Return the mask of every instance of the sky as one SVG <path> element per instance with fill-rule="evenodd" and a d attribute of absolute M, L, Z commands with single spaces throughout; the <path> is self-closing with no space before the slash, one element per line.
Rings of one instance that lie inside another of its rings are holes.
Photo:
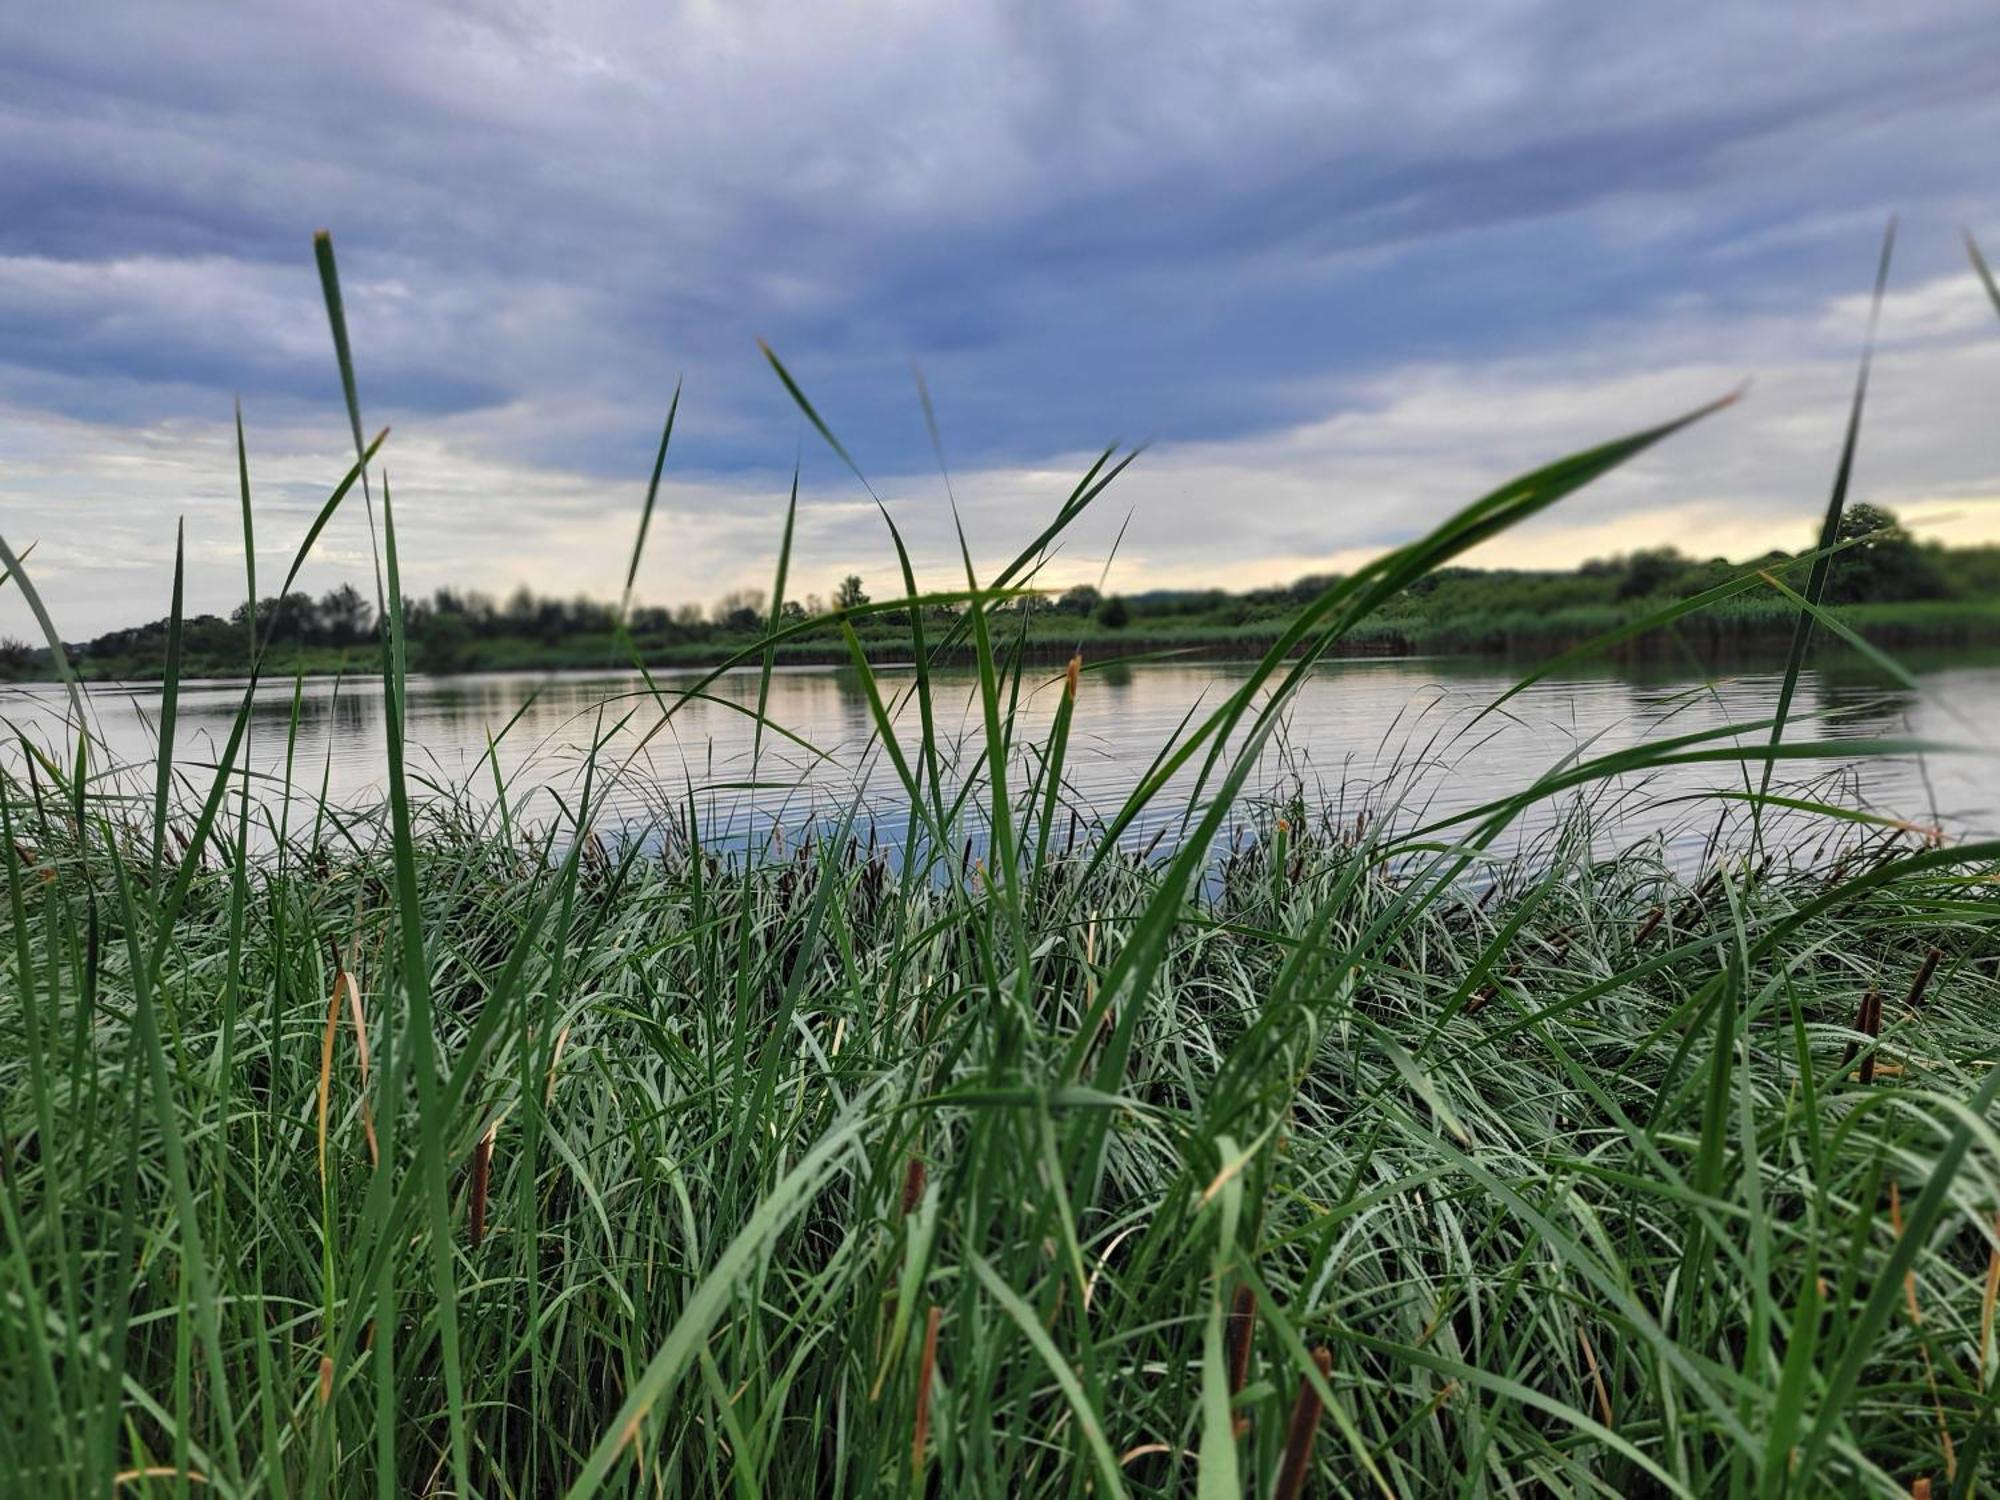
<path fill-rule="evenodd" d="M 232 411 L 243 403 L 262 587 L 271 588 L 353 454 L 310 246 L 329 227 L 339 253 L 365 425 L 385 426 L 405 585 L 617 596 L 669 397 L 685 391 L 637 593 L 667 605 L 769 584 L 794 462 L 803 466 L 792 591 L 826 594 L 850 570 L 889 590 L 894 554 L 869 494 L 803 423 L 756 346 L 776 349 L 904 528 L 926 584 L 956 581 L 951 511 L 912 372 L 931 390 L 954 494 L 976 558 L 997 564 L 1031 539 L 1105 444 L 1147 443 L 1042 575 L 1114 587 L 1251 586 L 1355 566 L 1530 466 L 1653 423 L 1749 382 L 1746 399 L 1470 559 L 1491 566 L 1556 566 L 1649 545 L 1738 557 L 1807 543 L 1833 473 L 1884 223 L 1901 227 L 1853 497 L 1895 507 L 1923 534 L 1958 543 L 2000 540 L 2000 323 L 1969 269 L 1961 232 L 2000 245 L 2000 8 L 1978 3 L 1373 3 L 670 3 L 238 5 L 69 3 L 0 8 L 0 521 L 68 640 L 166 613 L 177 520 L 186 523 L 189 611 L 227 613 L 245 588 Z M 367 517 L 347 507 L 300 575 L 312 592 L 370 577 Z M 0 589 L 0 634 L 37 637 L 18 588 Z"/>

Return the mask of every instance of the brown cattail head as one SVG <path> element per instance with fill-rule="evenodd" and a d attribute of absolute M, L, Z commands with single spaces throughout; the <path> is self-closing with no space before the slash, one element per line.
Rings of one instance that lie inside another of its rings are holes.
<path fill-rule="evenodd" d="M 912 1154 L 908 1161 L 902 1187 L 900 1205 L 902 1214 L 906 1216 L 915 1210 L 922 1199 L 926 1184 L 926 1166 L 921 1156 Z"/>
<path fill-rule="evenodd" d="M 1879 991 L 1871 987 L 1864 995 L 1858 1008 L 1853 1029 L 1871 1038 L 1879 1037 L 1881 1022 L 1881 1000 Z M 1842 1062 L 1843 1072 L 1852 1066 L 1860 1049 L 1860 1043 L 1850 1042 L 1844 1050 Z M 1865 1083 L 1873 1082 L 1874 1060 L 1872 1052 L 1862 1064 L 1861 1081 Z"/>
<path fill-rule="evenodd" d="M 1635 936 L 1634 947 L 1642 946 L 1658 927 L 1665 915 L 1665 906 L 1656 904 L 1650 911 Z"/>
<path fill-rule="evenodd" d="M 1226 1328 L 1226 1348 L 1229 1393 L 1234 1396 L 1240 1393 L 1247 1383 L 1255 1329 L 1255 1296 L 1248 1285 L 1239 1285 L 1234 1294 Z"/>
<path fill-rule="evenodd" d="M 1225 1347 L 1229 1393 L 1233 1399 L 1247 1385 L 1254 1342 L 1256 1305 L 1254 1294 L 1247 1285 L 1239 1285 L 1234 1293 L 1226 1327 Z M 1250 1424 L 1248 1415 L 1239 1415 L 1233 1425 L 1234 1435 L 1240 1438 L 1248 1432 Z"/>
<path fill-rule="evenodd" d="M 1921 1477 L 1912 1482 L 1910 1493 L 1911 1500 L 1931 1500 L 1932 1492 L 1932 1483 L 1929 1477 Z"/>
<path fill-rule="evenodd" d="M 1882 1024 L 1882 998 L 1879 990 L 1871 988 L 1864 997 L 1859 1029 L 1872 1039 L 1879 1038 Z M 1876 1051 L 1871 1048 L 1862 1060 L 1859 1072 L 1860 1083 L 1873 1084 L 1876 1067 Z"/>
<path fill-rule="evenodd" d="M 1905 1001 L 1906 1008 L 1914 1010 L 1922 1001 L 1938 965 L 1944 956 L 1941 948 L 1933 947 L 1928 950 Z"/>
<path fill-rule="evenodd" d="M 319 1364 L 318 1379 L 318 1398 L 321 1405 L 326 1405 L 330 1400 L 332 1392 L 334 1372 L 334 1362 L 331 1356 L 322 1356 Z"/>
<path fill-rule="evenodd" d="M 472 1166 L 469 1212 L 469 1237 L 472 1248 L 477 1249 L 483 1240 L 485 1228 L 488 1188 L 493 1140 L 493 1131 L 489 1128 L 480 1138 L 475 1148 Z"/>
<path fill-rule="evenodd" d="M 1310 1468 L 1312 1450 L 1323 1403 L 1310 1380 L 1302 1378 L 1288 1425 L 1286 1441 L 1274 1494 L 1275 1500 L 1297 1500 L 1302 1493 Z M 1312 1358 L 1323 1381 L 1331 1377 L 1331 1355 L 1325 1347 L 1312 1350 Z"/>
<path fill-rule="evenodd" d="M 1065 691 L 1068 700 L 1073 703 L 1077 700 L 1081 662 L 1081 654 L 1073 654 L 1067 665 L 1065 677 Z"/>

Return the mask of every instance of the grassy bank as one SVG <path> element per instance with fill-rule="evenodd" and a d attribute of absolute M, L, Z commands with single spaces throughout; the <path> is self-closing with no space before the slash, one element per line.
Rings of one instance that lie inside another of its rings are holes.
<path fill-rule="evenodd" d="M 1065 777 L 1077 674 L 1037 739 L 1021 726 L 1033 642 L 1013 601 L 1045 549 L 1116 473 L 1107 454 L 1007 568 L 956 590 L 787 623 L 788 515 L 766 631 L 734 659 L 766 670 L 811 629 L 839 633 L 902 797 L 871 827 L 851 808 L 732 842 L 696 821 L 699 796 L 656 788 L 648 822 L 609 827 L 610 794 L 647 786 L 643 761 L 589 756 L 553 822 L 524 825 L 505 785 L 423 793 L 402 762 L 406 672 L 393 504 L 368 490 L 358 410 L 356 462 L 300 545 L 283 596 L 325 522 L 354 495 L 377 506 L 389 616 L 380 647 L 389 758 L 384 806 L 349 810 L 251 785 L 238 769 L 253 696 L 207 764 L 102 765 L 79 706 L 74 740 L 0 760 L 7 952 L 0 1003 L 0 1470 L 34 1494 L 423 1495 L 1829 1494 L 1994 1493 L 1999 1255 L 2000 845 L 1894 824 L 1792 788 L 1816 759 L 1909 751 L 1903 742 L 1792 740 L 1783 731 L 1811 631 L 1796 629 L 1776 719 L 1580 757 L 1461 815 L 1248 796 L 1298 681 L 1416 581 L 1711 412 L 1661 424 L 1526 474 L 1294 610 L 1285 633 L 1173 736 L 1119 807 L 1081 805 Z M 1688 815 L 1714 837 L 1691 871 L 1651 847 L 1603 849 L 1590 810 L 1597 790 L 1691 763 L 1736 788 Z M 937 726 L 929 668 L 964 650 L 975 664 L 978 731 L 956 760 Z M 1842 478 L 1790 618 L 1840 637 L 1823 599 L 1841 550 Z M 1595 651 L 1768 590 L 1743 574 L 1612 628 Z M 605 707 L 663 744 L 701 679 Z M 878 682 L 861 638 L 895 617 L 913 672 Z M 183 635 L 177 607 L 165 640 L 161 743 L 171 746 Z M 1552 802 L 1570 810 L 1558 833 L 1522 848 L 1521 815 Z M 351 393 L 330 245 L 321 263 Z M 28 569 L 2 541 L 0 560 L 41 612 Z M 251 619 L 262 666 L 277 626 Z"/>
<path fill-rule="evenodd" d="M 249 874 L 217 857 L 195 875 L 155 966 L 162 879 L 71 838 L 14 782 L 7 803 L 22 861 L 9 879 L 22 1005 L 6 1013 L 8 1469 L 52 1493 L 99 1490 L 113 1472 L 188 1467 L 249 1493 L 462 1492 L 450 1476 L 459 1438 L 471 1493 L 560 1493 L 602 1455 L 615 1493 L 913 1493 L 912 1452 L 935 1494 L 1190 1492 L 1203 1451 L 1269 1481 L 1312 1348 L 1329 1352 L 1316 1493 L 1534 1488 L 1713 1494 L 1734 1474 L 1772 1473 L 1822 1424 L 1821 1487 L 1898 1494 L 1913 1476 L 1985 1469 L 1995 1440 L 1991 1227 L 2000 1162 L 1983 1136 L 1952 1172 L 1942 1164 L 2000 1027 L 1992 864 L 1946 865 L 1896 837 L 1847 838 L 1808 863 L 1681 878 L 1643 851 L 1599 862 L 1575 836 L 1450 888 L 1386 877 L 1378 821 L 1271 809 L 1202 891 L 1168 898 L 1161 862 L 1054 849 L 1025 872 L 1023 968 L 1011 903 L 951 857 L 921 881 L 836 830 L 790 854 L 710 854 L 671 817 L 659 848 L 518 849 L 467 815 L 420 814 L 413 828 L 414 906 L 399 903 L 397 859 L 306 839 Z M 1943 1192 L 1903 1291 L 1897 1224 L 1935 1183 Z M 406 931 L 425 953 L 428 1057 L 398 977 Z M 1115 985 L 1163 912 L 1157 978 L 1139 995 Z"/>

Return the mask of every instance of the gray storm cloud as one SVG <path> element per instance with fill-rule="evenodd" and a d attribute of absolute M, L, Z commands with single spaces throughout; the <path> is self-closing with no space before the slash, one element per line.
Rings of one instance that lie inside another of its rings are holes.
<path fill-rule="evenodd" d="M 1703 523 L 1719 550 L 1792 538 L 1826 477 L 1876 232 L 1892 207 L 1906 222 L 1868 478 L 1885 499 L 1957 510 L 1961 535 L 1992 534 L 2000 457 L 1981 420 L 1995 377 L 1989 328 L 1954 235 L 1990 223 L 2000 16 L 1937 3 L 1830 14 L 1825 7 L 1500 5 L 1446 18 L 1406 6 L 698 6 L 92 7 L 0 16 L 0 527 L 26 544 L 65 631 L 80 634 L 161 612 L 174 514 L 198 540 L 194 604 L 226 610 L 236 586 L 230 404 L 244 398 L 266 535 L 277 537 L 340 472 L 342 420 L 306 239 L 323 222 L 337 229 L 369 421 L 389 423 L 412 581 L 610 591 L 667 392 L 685 377 L 689 400 L 647 590 L 665 600 L 761 581 L 801 423 L 754 351 L 760 334 L 781 349 L 940 569 L 949 537 L 908 369 L 919 359 L 936 394 L 975 539 L 1002 553 L 1102 442 L 1151 437 L 1156 446 L 1050 576 L 1090 572 L 1128 504 L 1127 582 L 1252 582 L 1366 553 L 1509 471 L 1756 377 L 1753 401 L 1528 535 L 1552 559 Z M 837 467 L 809 447 L 802 558 L 819 573 L 881 564 L 881 532 Z M 366 546 L 360 533 L 332 537 L 313 566 L 318 587 L 348 575 Z M 0 628 L 21 632 L 19 602 L 0 593 Z"/>

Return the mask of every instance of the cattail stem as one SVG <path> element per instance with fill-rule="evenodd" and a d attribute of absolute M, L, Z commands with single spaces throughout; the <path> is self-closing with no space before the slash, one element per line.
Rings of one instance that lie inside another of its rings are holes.
<path fill-rule="evenodd" d="M 1665 913 L 1665 905 L 1657 905 L 1652 908 L 1636 934 L 1634 940 L 1634 947 L 1643 946 L 1664 919 Z"/>
<path fill-rule="evenodd" d="M 1944 955 L 1940 948 L 1932 947 L 1928 951 L 1908 993 L 1905 1003 L 1906 1008 L 1914 1010 L 1922 1001 L 1937 967 Z"/>
<path fill-rule="evenodd" d="M 472 1166 L 469 1212 L 469 1236 L 471 1248 L 478 1249 L 484 1237 L 493 1134 L 490 1127 L 480 1138 L 476 1146 Z"/>
<path fill-rule="evenodd" d="M 1853 1029 L 1872 1039 L 1879 1037 L 1881 1024 L 1881 997 L 1879 991 L 1871 987 L 1864 995 L 1859 1006 Z M 1863 1084 L 1872 1084 L 1875 1071 L 1875 1055 L 1872 1047 L 1861 1063 L 1859 1078 Z M 1843 1073 L 1852 1066 L 1860 1050 L 1860 1043 L 1850 1042 L 1844 1050 L 1842 1064 Z"/>

